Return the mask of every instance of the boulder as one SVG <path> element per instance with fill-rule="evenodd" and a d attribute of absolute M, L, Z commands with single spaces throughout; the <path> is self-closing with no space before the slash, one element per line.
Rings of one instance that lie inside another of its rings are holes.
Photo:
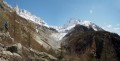
<path fill-rule="evenodd" d="M 16 43 L 18 44 L 15 44 L 11 46 L 7 47 L 7 51 L 9 51 L 13 53 L 21 53 L 22 49 L 22 45 L 20 43 Z"/>

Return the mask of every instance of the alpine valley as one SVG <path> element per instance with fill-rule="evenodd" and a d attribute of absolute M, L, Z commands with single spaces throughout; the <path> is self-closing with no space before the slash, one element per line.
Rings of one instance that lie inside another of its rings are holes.
<path fill-rule="evenodd" d="M 93 23 L 90 21 L 83 20 L 72 18 L 65 24 L 62 26 L 51 26 L 47 24 L 44 20 L 39 17 L 36 16 L 27 11 L 28 10 L 20 9 L 17 5 L 16 7 L 12 7 L 4 1 L 3 0 L 0 4 L 0 61 L 120 61 L 120 37 L 118 34 L 114 33 L 112 33 L 103 29 L 94 23 Z M 3 27 L 5 20 L 8 24 L 8 30 L 9 31 L 5 32 L 4 25 Z"/>

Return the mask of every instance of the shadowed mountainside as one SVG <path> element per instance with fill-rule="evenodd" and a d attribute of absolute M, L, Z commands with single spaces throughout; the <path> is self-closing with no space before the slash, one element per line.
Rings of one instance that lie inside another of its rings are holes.
<path fill-rule="evenodd" d="M 63 38 L 63 42 L 62 44 L 64 48 L 68 54 L 68 55 L 71 54 L 75 55 L 75 54 L 81 59 L 79 60 L 86 61 L 99 61 L 97 60 L 102 61 L 120 61 L 120 49 L 119 51 L 120 45 L 119 46 L 120 42 L 120 36 L 114 33 L 112 33 L 105 31 L 95 31 L 91 30 L 93 29 L 87 28 L 81 25 L 77 25 L 74 29 Z M 77 60 L 75 59 L 73 58 L 73 60 Z"/>

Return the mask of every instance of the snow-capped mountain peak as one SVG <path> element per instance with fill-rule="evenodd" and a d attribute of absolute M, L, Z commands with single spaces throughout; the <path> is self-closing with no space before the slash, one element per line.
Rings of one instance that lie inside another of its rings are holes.
<path fill-rule="evenodd" d="M 82 25 L 88 28 L 92 28 L 96 31 L 99 31 L 104 30 L 98 26 L 90 21 L 77 19 L 73 18 L 71 19 L 65 24 L 61 27 L 53 27 L 59 31 L 57 32 L 64 32 L 62 33 L 67 32 L 73 28 L 78 24 Z"/>
<path fill-rule="evenodd" d="M 66 27 L 72 26 L 76 24 L 78 24 L 82 21 L 80 20 L 78 20 L 74 18 L 70 19 L 66 24 L 64 24 L 63 28 L 68 28 Z"/>
<path fill-rule="evenodd" d="M 90 21 L 86 21 L 85 19 L 85 21 L 78 19 L 73 18 L 68 21 L 67 23 L 62 26 L 50 26 L 46 24 L 48 23 L 44 22 L 45 21 L 41 19 L 41 18 L 36 16 L 32 14 L 26 10 L 22 9 L 19 8 L 17 4 L 15 8 L 14 8 L 17 14 L 22 17 L 35 23 L 43 26 L 50 27 L 51 27 L 55 29 L 59 32 L 61 32 L 65 33 L 69 31 L 69 30 L 73 28 L 78 24 L 85 26 L 88 28 L 92 27 L 95 31 L 104 30 L 98 26 Z"/>
<path fill-rule="evenodd" d="M 83 25 L 89 27 L 91 25 L 92 25 L 94 24 L 90 21 L 81 21 L 81 25 Z"/>
<path fill-rule="evenodd" d="M 95 24 L 90 21 L 77 19 L 70 19 L 64 26 L 65 28 L 71 26 L 78 24 L 85 26 L 89 28 L 89 26 L 93 25 Z"/>
<path fill-rule="evenodd" d="M 68 23 L 65 24 L 64 27 L 64 29 L 67 28 L 68 30 L 76 26 L 74 26 L 78 24 L 85 26 L 85 27 L 90 28 L 90 27 L 93 28 L 96 31 L 104 30 L 98 26 L 90 21 L 87 20 L 80 20 L 80 19 L 70 19 L 70 21 L 68 21 Z M 68 28 L 69 28 L 69 29 Z"/>
<path fill-rule="evenodd" d="M 43 21 L 45 20 L 43 20 L 39 17 L 36 16 L 32 14 L 26 10 L 22 9 L 19 8 L 17 4 L 15 8 L 14 8 L 17 14 L 22 17 L 35 23 L 43 26 L 50 27 L 54 28 L 55 29 L 59 32 L 61 32 L 65 33 L 69 30 L 73 28 L 78 24 L 85 26 L 88 28 L 92 27 L 95 31 L 102 30 L 104 30 L 98 26 L 90 21 L 84 21 L 79 19 L 73 18 L 70 19 L 67 23 L 62 26 L 51 26 L 47 25 L 47 23 Z"/>
<path fill-rule="evenodd" d="M 19 8 L 18 5 L 13 9 L 15 9 L 17 14 L 22 17 L 28 20 L 34 21 L 33 22 L 43 26 L 50 27 L 46 24 L 48 23 L 43 22 L 45 21 L 41 19 L 41 18 L 31 14 L 31 13 L 26 10 L 22 9 Z"/>

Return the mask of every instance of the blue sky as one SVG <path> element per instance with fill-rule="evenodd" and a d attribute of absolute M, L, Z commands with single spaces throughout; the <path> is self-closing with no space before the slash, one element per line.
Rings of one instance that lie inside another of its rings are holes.
<path fill-rule="evenodd" d="M 64 24 L 71 18 L 75 18 L 83 20 L 89 20 L 106 29 L 105 27 L 109 27 L 108 28 L 110 27 L 108 26 L 113 27 L 111 30 L 114 28 L 117 28 L 119 32 L 120 30 L 120 24 L 119 26 L 120 22 L 120 0 L 4 0 L 8 3 L 13 6 L 16 6 L 14 5 L 18 4 L 20 8 L 25 9 L 29 11 L 33 14 L 42 18 L 46 22 L 50 25 L 55 25 L 60 26 Z"/>

